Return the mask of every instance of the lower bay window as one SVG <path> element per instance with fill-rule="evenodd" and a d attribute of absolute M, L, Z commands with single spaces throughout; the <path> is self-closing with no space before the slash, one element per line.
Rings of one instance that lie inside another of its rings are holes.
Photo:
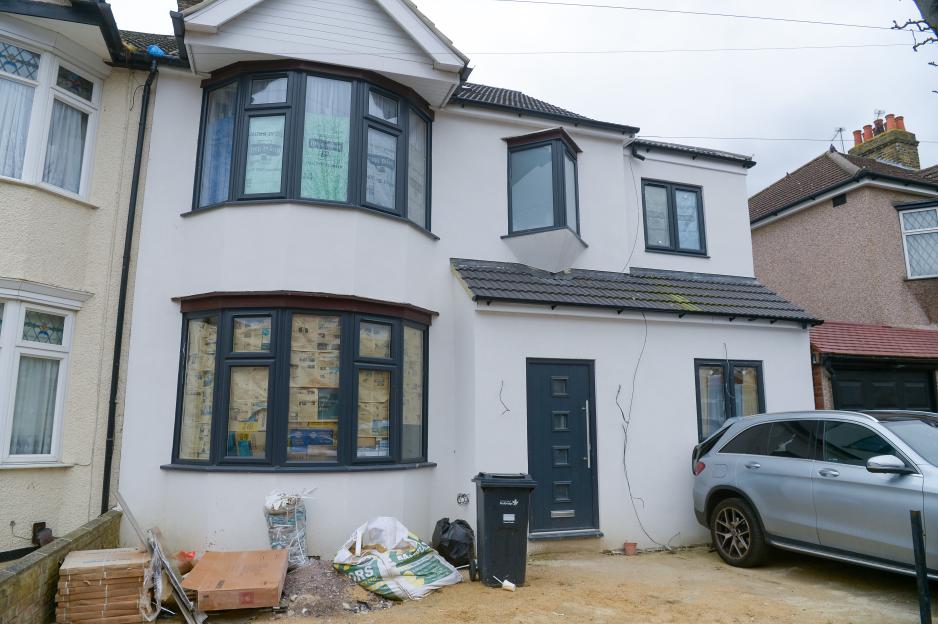
<path fill-rule="evenodd" d="M 429 322 L 416 322 L 411 315 L 373 314 L 369 311 L 343 311 L 286 307 L 226 308 L 186 313 L 184 319 L 174 464 L 310 468 L 423 463 L 426 459 L 426 419 L 427 335 Z"/>
<path fill-rule="evenodd" d="M 748 416 L 764 412 L 765 408 L 762 363 L 754 361 L 706 360 L 697 359 L 695 363 L 699 436 L 701 441 L 716 432 L 728 418 L 739 416 Z"/>

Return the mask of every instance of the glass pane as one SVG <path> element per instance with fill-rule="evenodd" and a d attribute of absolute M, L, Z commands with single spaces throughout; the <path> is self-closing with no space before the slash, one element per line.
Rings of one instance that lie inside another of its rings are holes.
<path fill-rule="evenodd" d="M 425 331 L 405 325 L 404 330 L 403 395 L 402 459 L 423 458 L 424 394 L 424 384 L 425 368 L 424 357 Z"/>
<path fill-rule="evenodd" d="M 372 204 L 393 210 L 396 206 L 396 200 L 395 196 L 396 186 L 397 138 L 393 136 L 369 127 L 368 134 L 366 201 Z"/>
<path fill-rule="evenodd" d="M 702 251 L 701 231 L 698 206 L 699 197 L 697 193 L 678 189 L 675 193 L 675 204 L 677 225 L 678 245 L 680 249 Z"/>
<path fill-rule="evenodd" d="M 65 317 L 60 315 L 45 313 L 33 310 L 26 310 L 22 339 L 27 341 L 57 345 L 63 345 Z"/>
<path fill-rule="evenodd" d="M 308 76 L 307 82 L 301 181 L 301 196 L 305 198 L 344 202 L 348 200 L 351 83 L 344 81 Z"/>
<path fill-rule="evenodd" d="M 280 193 L 281 187 L 283 148 L 285 116 L 251 117 L 249 123 L 244 185 L 244 194 Z"/>
<path fill-rule="evenodd" d="M 938 232 L 915 234 L 906 235 L 906 242 L 910 273 L 910 277 L 917 277 L 938 275 Z"/>
<path fill-rule="evenodd" d="M 236 116 L 237 96 L 237 84 L 234 83 L 212 91 L 208 97 L 203 143 L 200 198 L 200 206 L 206 206 L 227 200 L 229 195 L 230 173 L 233 145 L 233 135 Z"/>
<path fill-rule="evenodd" d="M 551 145 L 510 152 L 510 170 L 512 231 L 517 231 L 554 226 L 553 202 L 553 182 Z"/>
<path fill-rule="evenodd" d="M 701 435 L 704 439 L 716 431 L 726 419 L 726 392 L 723 367 L 718 365 L 704 365 L 697 368 L 698 381 L 698 401 L 700 408 L 700 419 Z"/>
<path fill-rule="evenodd" d="M 427 122 L 414 112 L 410 110 L 409 119 L 408 156 L 408 208 L 407 215 L 410 220 L 422 227 L 427 228 L 427 172 L 428 150 L 427 137 L 428 131 Z"/>
<path fill-rule="evenodd" d="M 903 222 L 903 226 L 906 231 L 934 228 L 938 227 L 938 210 L 928 210 L 926 211 L 906 212 L 902 213 Z"/>
<path fill-rule="evenodd" d="M 358 397 L 357 456 L 360 458 L 389 456 L 390 412 L 390 371 L 359 370 L 358 379 Z"/>
<path fill-rule="evenodd" d="M 94 84 L 80 75 L 61 66 L 59 66 L 57 74 L 57 78 L 56 85 L 81 98 L 90 101 L 92 100 L 93 90 Z"/>
<path fill-rule="evenodd" d="M 564 377 L 551 377 L 551 392 L 552 396 L 567 396 L 567 386 L 568 378 Z"/>
<path fill-rule="evenodd" d="M 740 416 L 747 416 L 756 414 L 760 412 L 759 397 L 759 380 L 758 369 L 754 367 L 747 367 L 733 366 L 733 376 L 735 404 L 735 415 Z"/>
<path fill-rule="evenodd" d="M 266 441 L 266 430 L 268 411 L 268 396 L 269 368 L 264 366 L 230 368 L 230 387 L 229 394 L 227 456 L 232 457 L 250 457 L 261 458 L 265 457 Z"/>
<path fill-rule="evenodd" d="M 867 461 L 872 457 L 880 455 L 896 455 L 895 449 L 881 437 L 871 430 L 863 426 L 851 423 L 827 421 L 824 425 L 823 461 L 860 466 L 865 466 Z"/>
<path fill-rule="evenodd" d="M 0 175 L 15 178 L 21 178 L 29 128 L 34 92 L 34 88 L 5 78 L 0 78 L 0 126 L 3 130 L 0 134 Z"/>
<path fill-rule="evenodd" d="M 232 352 L 269 352 L 271 336 L 271 319 L 268 315 L 259 317 L 234 317 L 233 322 Z"/>
<path fill-rule="evenodd" d="M 656 247 L 671 247 L 668 203 L 668 193 L 666 188 L 657 186 L 646 185 L 644 189 L 645 209 L 646 245 Z"/>
<path fill-rule="evenodd" d="M 292 461 L 315 462 L 333 462 L 337 460 L 339 433 L 339 410 L 341 327 L 340 317 L 302 314 L 294 314 L 292 318 L 290 383 L 288 417 L 288 459 Z"/>
<path fill-rule="evenodd" d="M 281 103 L 286 101 L 288 80 L 285 76 L 276 78 L 256 79 L 252 80 L 250 99 L 250 104 L 260 104 Z"/>
<path fill-rule="evenodd" d="M 398 103 L 396 99 L 390 98 L 373 91 L 369 92 L 369 115 L 386 121 L 394 124 L 398 123 Z"/>
<path fill-rule="evenodd" d="M 18 47 L 10 43 L 0 41 L 0 70 L 13 75 L 34 80 L 38 79 L 38 74 L 41 55 L 26 49 Z"/>
<path fill-rule="evenodd" d="M 768 446 L 768 439 L 771 432 L 772 423 L 768 423 L 748 428 L 739 434 L 723 447 L 719 452 L 722 453 L 766 455 Z"/>
<path fill-rule="evenodd" d="M 185 372 L 179 442 L 179 459 L 207 461 L 210 456 L 215 370 L 215 359 L 218 331 L 218 322 L 216 317 L 189 320 L 188 327 Z"/>
<path fill-rule="evenodd" d="M 566 152 L 564 155 L 565 200 L 566 225 L 574 231 L 578 231 L 577 208 L 577 192 L 576 167 L 575 162 Z"/>
<path fill-rule="evenodd" d="M 391 358 L 391 326 L 379 323 L 360 322 L 359 351 L 359 357 Z"/>
<path fill-rule="evenodd" d="M 815 426 L 815 421 L 780 421 L 772 424 L 767 444 L 767 456 L 803 459 L 814 459 L 815 455 L 812 437 Z"/>
<path fill-rule="evenodd" d="M 43 172 L 43 181 L 74 193 L 79 193 L 87 127 L 89 115 L 54 99 Z"/>
<path fill-rule="evenodd" d="M 10 449 L 10 455 L 50 454 L 51 449 L 59 367 L 60 361 L 24 356 L 20 358 L 12 426 Z"/>

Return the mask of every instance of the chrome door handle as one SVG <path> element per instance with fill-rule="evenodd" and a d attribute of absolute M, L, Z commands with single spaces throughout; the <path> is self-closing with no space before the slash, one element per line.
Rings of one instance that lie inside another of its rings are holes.
<path fill-rule="evenodd" d="M 762 465 L 757 462 L 752 461 L 745 464 L 745 467 L 752 470 L 760 469 Z"/>
<path fill-rule="evenodd" d="M 586 400 L 583 408 L 585 412 L 586 430 L 586 443 L 587 457 L 586 455 L 587 469 L 591 470 L 591 441 L 590 418 L 590 410 L 589 401 Z"/>
<path fill-rule="evenodd" d="M 820 476 L 833 478 L 839 476 L 839 471 L 833 469 L 825 468 L 819 470 L 818 473 Z"/>

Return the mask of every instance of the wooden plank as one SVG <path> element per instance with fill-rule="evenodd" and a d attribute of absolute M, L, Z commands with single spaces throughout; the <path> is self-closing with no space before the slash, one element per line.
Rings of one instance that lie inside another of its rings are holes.
<path fill-rule="evenodd" d="M 207 552 L 182 582 L 183 589 L 197 592 L 199 608 L 204 611 L 268 607 L 279 605 L 288 563 L 286 550 L 263 550 L 258 551 L 224 552 Z"/>

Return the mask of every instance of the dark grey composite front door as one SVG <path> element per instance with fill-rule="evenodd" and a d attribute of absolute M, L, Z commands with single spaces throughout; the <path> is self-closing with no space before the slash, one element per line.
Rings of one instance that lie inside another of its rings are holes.
<path fill-rule="evenodd" d="M 529 471 L 538 484 L 533 494 L 530 523 L 532 532 L 598 529 L 597 518 L 594 403 L 592 362 L 553 360 L 528 360 L 527 378 L 528 434 L 528 453 Z"/>

